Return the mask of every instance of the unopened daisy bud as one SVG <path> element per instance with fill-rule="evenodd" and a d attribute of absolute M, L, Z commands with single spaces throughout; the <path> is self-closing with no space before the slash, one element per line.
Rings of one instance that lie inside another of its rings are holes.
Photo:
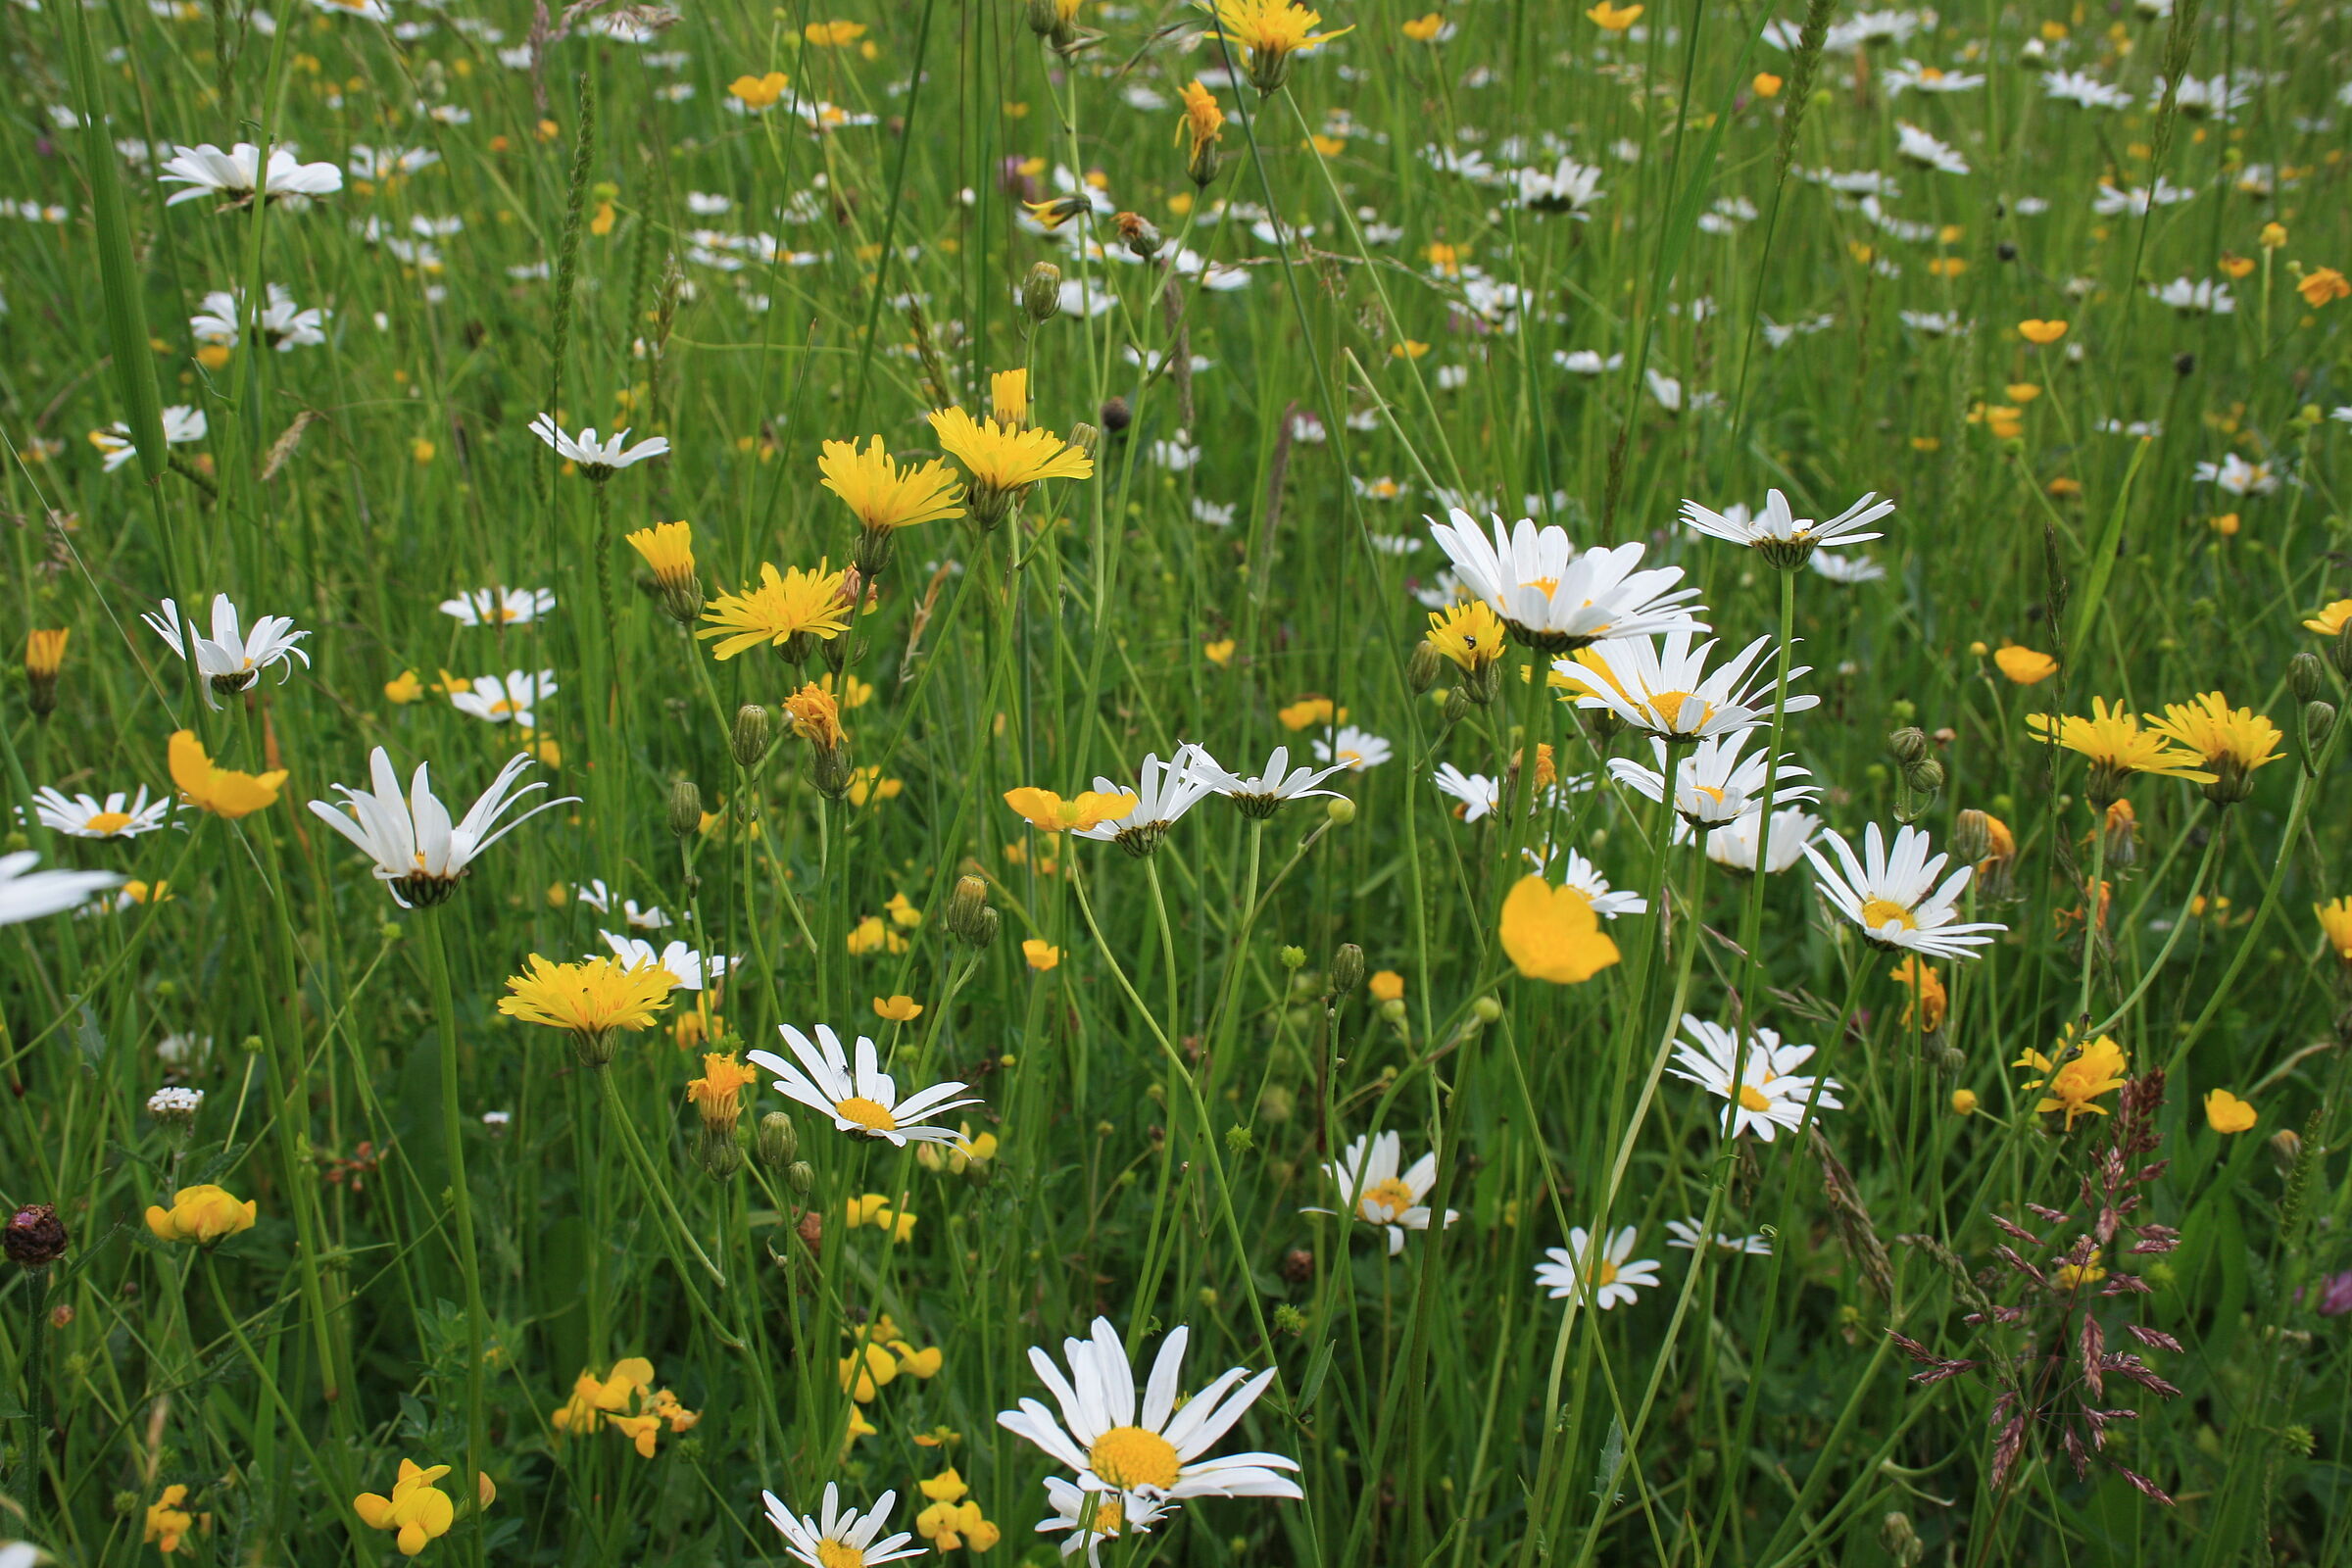
<path fill-rule="evenodd" d="M 745 704 L 738 709 L 730 738 L 731 753 L 738 765 L 747 769 L 757 766 L 765 757 L 771 743 L 772 728 L 768 711 L 762 705 Z"/>
<path fill-rule="evenodd" d="M 973 941 L 973 933 L 978 916 L 988 908 L 986 881 L 976 875 L 963 875 L 951 893 L 941 921 L 951 933 L 968 942 Z"/>
<path fill-rule="evenodd" d="M 672 784 L 667 803 L 667 826 L 676 837 L 685 838 L 701 832 L 703 808 L 699 788 L 692 779 L 679 779 Z"/>
<path fill-rule="evenodd" d="M 791 1163 L 785 1174 L 788 1185 L 797 1195 L 806 1196 L 813 1186 L 813 1168 L 806 1159 Z"/>
<path fill-rule="evenodd" d="M 1163 236 L 1155 226 L 1140 215 L 1130 212 L 1121 212 L 1114 217 L 1114 223 L 1124 244 L 1140 260 L 1149 262 L 1157 254 L 1164 244 Z"/>
<path fill-rule="evenodd" d="M 1949 844 L 1950 851 L 1955 861 L 1972 865 L 1985 858 L 1991 848 L 1990 820 L 1986 813 L 1979 809 L 1969 808 L 1958 812 Z"/>
<path fill-rule="evenodd" d="M 57 706 L 57 683 L 71 629 L 34 629 L 28 632 L 24 657 L 24 663 L 27 684 L 27 706 L 37 718 L 46 719 Z"/>
<path fill-rule="evenodd" d="M 1022 297 L 1023 309 L 1032 324 L 1043 325 L 1060 313 L 1060 293 L 1061 275 L 1058 269 L 1051 263 L 1039 262 L 1032 267 L 1023 284 Z"/>
<path fill-rule="evenodd" d="M 1365 957 L 1361 947 L 1352 943 L 1344 943 L 1335 951 L 1330 967 L 1330 979 L 1332 995 L 1343 998 L 1348 996 L 1362 983 L 1365 971 Z"/>
<path fill-rule="evenodd" d="M 2298 702 L 2308 703 L 2321 698 L 2327 689 L 2325 669 L 2318 656 L 2307 651 L 2296 653 L 2288 663 L 2288 685 Z"/>
<path fill-rule="evenodd" d="M 1906 771 L 1929 759 L 1929 742 L 1923 730 L 1915 725 L 1907 725 L 1888 734 L 1886 743 L 1888 752 Z"/>
<path fill-rule="evenodd" d="M 1357 808 L 1353 800 L 1346 797 L 1335 797 L 1327 801 L 1325 810 L 1327 820 L 1334 826 L 1348 826 L 1354 821 Z"/>
<path fill-rule="evenodd" d="M 789 1115 L 781 1110 L 768 1112 L 761 1118 L 757 1128 L 756 1145 L 758 1155 L 763 1165 L 780 1170 L 790 1166 L 798 1158 L 799 1143 L 797 1128 Z"/>
<path fill-rule="evenodd" d="M 1435 643 L 1425 639 L 1414 648 L 1408 660 L 1407 672 L 1408 683 L 1413 693 L 1418 696 L 1429 691 L 1443 672 L 1447 661 L 1446 656 Z"/>
<path fill-rule="evenodd" d="M 2283 1178 L 2291 1175 L 2302 1156 L 2303 1141 L 2293 1128 L 2281 1128 L 2268 1140 L 2267 1146 L 2274 1165 L 2279 1175 Z"/>
<path fill-rule="evenodd" d="M 2337 709 L 2333 704 L 2324 701 L 2313 701 L 2306 704 L 2303 710 L 2304 739 L 2307 753 L 2314 753 L 2324 744 L 2337 717 Z"/>

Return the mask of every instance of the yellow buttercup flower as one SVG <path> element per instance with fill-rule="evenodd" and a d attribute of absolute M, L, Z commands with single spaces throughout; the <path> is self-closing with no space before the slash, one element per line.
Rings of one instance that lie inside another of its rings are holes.
<path fill-rule="evenodd" d="M 414 669 L 404 669 L 401 674 L 383 685 L 384 696 L 395 704 L 404 706 L 419 700 L 424 694 L 424 685 Z"/>
<path fill-rule="evenodd" d="M 2086 757 L 2091 764 L 2087 794 L 2092 804 L 2102 810 L 2122 794 L 2128 775 L 2143 773 L 2177 777 L 2203 784 L 2214 782 L 2215 775 L 2200 768 L 2200 756 L 2176 748 L 2170 735 L 2140 730 L 2137 719 L 2118 704 L 2111 710 L 2103 698 L 2092 698 L 2093 716 L 2027 714 L 2027 728 L 2036 736 Z"/>
<path fill-rule="evenodd" d="M 2145 715 L 2152 730 L 2195 754 L 2216 774 L 2206 785 L 2204 794 L 2220 806 L 2244 801 L 2252 792 L 2251 773 L 2278 760 L 2284 734 L 2266 716 L 2247 709 L 2231 710 L 2223 692 L 2203 693 L 2186 704 L 2167 704 L 2163 717 Z"/>
<path fill-rule="evenodd" d="M 866 530 L 893 530 L 931 520 L 962 516 L 962 489 L 944 461 L 935 460 L 920 466 L 903 466 L 888 457 L 879 434 L 869 437 L 862 451 L 853 442 L 827 440 L 822 446 L 818 466 L 824 487 L 843 500 Z"/>
<path fill-rule="evenodd" d="M 2226 1090 L 2217 1088 L 2206 1095 L 2203 1102 L 2209 1125 L 2218 1133 L 2230 1135 L 2249 1130 L 2256 1124 L 2259 1115 L 2254 1105 Z"/>
<path fill-rule="evenodd" d="M 553 963 L 535 953 L 529 956 L 526 974 L 510 977 L 506 983 L 510 994 L 498 1002 L 500 1013 L 571 1033 L 584 1064 L 601 1067 L 612 1056 L 612 1035 L 617 1031 L 642 1031 L 655 1023 L 655 1015 L 666 1006 L 679 978 L 652 960 L 627 968 L 613 957 L 595 957 L 576 962 Z"/>
<path fill-rule="evenodd" d="M 151 1233 L 164 1242 L 194 1242 L 208 1246 L 251 1228 L 259 1214 L 256 1200 L 239 1200 L 225 1189 L 216 1185 L 204 1184 L 176 1190 L 171 1209 L 150 1205 L 144 1216 Z"/>
<path fill-rule="evenodd" d="M 1400 31 L 1409 40 L 1425 43 L 1435 41 L 1444 29 L 1444 18 L 1441 13 L 1431 12 L 1417 19 L 1409 20 L 1400 24 Z"/>
<path fill-rule="evenodd" d="M 1300 699 L 1277 710 L 1276 716 L 1286 729 L 1295 732 L 1316 725 L 1330 725 L 1336 722 L 1345 722 L 1346 711 L 1337 708 L 1330 698 L 1308 696 Z"/>
<path fill-rule="evenodd" d="M 2314 912 L 2329 945 L 2347 964 L 2352 964 L 2352 897 L 2339 897 L 2328 903 L 2314 906 Z"/>
<path fill-rule="evenodd" d="M 2306 629 L 2323 636 L 2335 637 L 2341 633 L 2347 621 L 2352 619 L 2352 598 L 2334 600 L 2318 612 L 2315 616 L 2304 620 L 2302 624 Z"/>
<path fill-rule="evenodd" d="M 1620 958 L 1616 945 L 1600 928 L 1590 899 L 1582 890 L 1570 886 L 1552 887 L 1539 875 L 1523 876 L 1505 899 L 1500 917 L 1500 940 L 1505 953 L 1523 976 L 1558 984 L 1581 984 Z"/>
<path fill-rule="evenodd" d="M 1026 963 L 1033 971 L 1049 971 L 1056 967 L 1060 959 L 1060 949 L 1038 938 L 1031 938 L 1023 941 L 1022 950 Z"/>
<path fill-rule="evenodd" d="M 969 502 L 974 517 L 985 527 L 995 527 L 1035 484 L 1052 478 L 1082 479 L 1094 476 L 1093 459 L 1049 430 L 1008 426 L 996 418 L 980 419 L 958 407 L 934 412 L 928 416 L 942 448 L 960 463 L 970 476 Z"/>
<path fill-rule="evenodd" d="M 2070 324 L 2064 319 L 2049 319 L 2028 318 L 2019 322 L 2017 329 L 2023 339 L 2037 346 L 2048 346 L 2063 338 Z"/>
<path fill-rule="evenodd" d="M 1068 801 L 1052 792 L 1028 785 L 1004 793 L 1004 803 L 1040 830 L 1049 833 L 1089 830 L 1105 821 L 1121 820 L 1137 808 L 1138 797 L 1131 792 L 1109 792 L 1084 791 Z"/>
<path fill-rule="evenodd" d="M 872 999 L 872 1009 L 877 1016 L 887 1021 L 898 1022 L 910 1022 L 920 1016 L 925 1008 L 910 997 L 903 994 L 896 994 L 887 998 L 877 996 Z"/>
<path fill-rule="evenodd" d="M 2111 1037 L 2101 1035 L 2077 1050 L 2072 1028 L 2060 1041 L 2057 1060 L 2030 1048 L 2011 1065 L 2032 1067 L 2044 1075 L 2021 1085 L 2026 1090 L 2043 1090 L 2043 1097 L 2034 1107 L 2036 1114 L 2064 1110 L 2069 1131 L 2082 1114 L 2109 1114 L 2095 1100 L 2124 1086 L 2129 1064 L 2127 1054 Z"/>
<path fill-rule="evenodd" d="M 1291 57 L 1311 51 L 1354 29 L 1350 26 L 1323 34 L 1312 31 L 1323 20 L 1319 13 L 1288 0 L 1200 0 L 1204 9 L 1211 10 L 1216 21 L 1210 34 L 1246 50 L 1248 71 L 1253 84 L 1263 93 L 1277 92 L 1287 78 Z"/>
<path fill-rule="evenodd" d="M 771 108 L 790 89 L 790 80 L 782 72 L 770 72 L 760 76 L 741 75 L 729 84 L 728 93 L 753 111 L 760 112 Z"/>
<path fill-rule="evenodd" d="M 780 574 L 772 564 L 761 563 L 761 586 L 743 594 L 721 593 L 710 604 L 705 616 L 710 623 L 695 633 L 701 639 L 719 639 L 712 652 L 722 662 L 765 643 L 786 648 L 788 658 L 805 657 L 807 638 L 830 641 L 848 629 L 848 615 L 852 607 L 845 592 L 846 572 L 831 570 L 822 561 L 814 571 L 793 567 Z"/>
<path fill-rule="evenodd" d="M 217 766 L 201 742 L 191 731 L 179 730 L 172 736 L 169 747 L 169 768 L 186 803 L 217 815 L 234 820 L 273 805 L 288 774 L 283 768 L 256 774 Z"/>
<path fill-rule="evenodd" d="M 804 25 L 804 37 L 808 44 L 818 47 L 845 47 L 862 37 L 868 29 L 865 24 L 842 20 L 825 22 L 812 22 Z"/>
<path fill-rule="evenodd" d="M 2051 656 L 2017 644 L 2003 643 L 1992 655 L 1994 664 L 2005 677 L 2015 684 L 2031 686 L 2047 679 L 2058 671 L 2058 662 Z"/>
<path fill-rule="evenodd" d="M 1624 6 L 1612 5 L 1605 0 L 1585 12 L 1586 17 L 1606 31 L 1621 31 L 1630 27 L 1643 12 L 1644 7 L 1639 4 Z"/>

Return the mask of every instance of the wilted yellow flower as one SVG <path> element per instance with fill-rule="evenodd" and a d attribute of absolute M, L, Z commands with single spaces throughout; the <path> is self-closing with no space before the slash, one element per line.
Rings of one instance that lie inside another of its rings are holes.
<path fill-rule="evenodd" d="M 741 1091 L 758 1083 L 760 1072 L 739 1060 L 733 1053 L 703 1054 L 704 1075 L 688 1082 L 688 1097 L 699 1112 L 704 1126 L 715 1135 L 731 1135 L 738 1123 L 742 1109 Z"/>
<path fill-rule="evenodd" d="M 1891 971 L 1889 977 L 1912 993 L 1912 1000 L 1906 1002 L 1901 1022 L 1906 1029 L 1912 1025 L 1916 1009 L 1921 1034 L 1933 1034 L 1942 1026 L 1948 1006 L 1947 992 L 1936 970 L 1915 955 L 1908 956 Z"/>
<path fill-rule="evenodd" d="M 784 700 L 784 707 L 792 722 L 795 732 L 820 749 L 836 750 L 843 744 L 844 734 L 839 718 L 839 709 L 833 697 L 815 683 L 808 683 Z"/>

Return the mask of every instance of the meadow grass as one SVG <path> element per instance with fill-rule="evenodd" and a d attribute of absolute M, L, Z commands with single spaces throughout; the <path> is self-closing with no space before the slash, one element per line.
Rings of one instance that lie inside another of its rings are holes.
<path fill-rule="evenodd" d="M 874 1563 L 904 1549 L 1017 1562 L 1501 1565 L 2345 1562 L 2352 905 L 2338 755 L 2352 649 L 2341 457 L 2352 420 L 2351 12 L 2326 3 L 1985 4 L 1949 13 L 1359 0 L 1308 21 L 1291 6 L 843 0 L 839 8 L 53 1 L 6 8 L 10 165 L 0 175 L 1 619 L 26 652 L 0 698 L 11 861 L 0 866 L 1 1533 L 0 1563 Z M 516 758 L 506 837 L 401 840 L 414 769 L 457 817 Z M 1231 1402 L 1210 1453 L 1257 1460 L 1178 1480 L 1169 1440 L 1170 1393 Z M 1845 889 L 1838 845 L 1904 830 L 1943 872 Z M 393 778 L 371 857 L 329 823 L 382 748 Z M 1768 490 L 1814 520 L 1889 499 L 1860 542 L 1762 526 Z M 215 595 L 290 624 L 199 666 Z M 254 193 L 188 148 L 298 148 Z M 1642 789 L 1708 765 L 1700 720 L 1742 737 L 1751 774 Z M 941 1142 L 864 1137 L 935 1084 Z M 1667 672 L 1694 616 L 1740 679 Z M 819 1025 L 895 1078 L 823 1083 Z M 1485 579 L 1468 544 L 1494 517 L 1534 520 Z M 1606 545 L 1666 575 L 1637 592 L 1590 578 Z M 1253 776 L 1278 745 L 1314 790 L 1278 803 Z M 858 1510 L 897 1494 L 879 1538 L 825 1518 L 828 1487 Z M 902 484 L 825 444 L 874 439 L 918 476 Z M 1156 1354 L 1181 1326 L 1186 1359 L 1126 1411 Z M 617 466 L 580 428 L 666 444 Z"/>

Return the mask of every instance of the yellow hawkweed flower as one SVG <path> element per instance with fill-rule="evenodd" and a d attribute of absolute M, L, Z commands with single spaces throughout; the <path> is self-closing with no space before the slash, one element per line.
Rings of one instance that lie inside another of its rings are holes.
<path fill-rule="evenodd" d="M 2314 616 L 2301 622 L 2305 629 L 2326 637 L 2335 637 L 2341 633 L 2347 621 L 2352 619 L 2352 599 L 2338 599 L 2322 608 Z"/>
<path fill-rule="evenodd" d="M 50 629 L 28 630 L 23 661 L 28 687 L 28 706 L 36 716 L 44 718 L 55 710 L 57 681 L 70 636 L 70 628 Z"/>
<path fill-rule="evenodd" d="M 145 1510 L 144 1543 L 156 1545 L 166 1555 L 175 1553 L 186 1535 L 196 1526 L 196 1515 L 183 1507 L 189 1489 L 180 1483 L 165 1487 L 157 1500 Z"/>
<path fill-rule="evenodd" d="M 2198 755 L 2174 748 L 2170 735 L 2141 731 L 2137 719 L 2118 704 L 2111 710 L 2103 698 L 2092 698 L 2093 716 L 2027 714 L 2027 728 L 2036 736 L 2086 757 L 2091 763 L 2087 794 L 2092 804 L 2102 810 L 2122 794 L 2127 776 L 2137 772 L 2177 777 L 2203 784 L 2215 782 L 2215 775 L 2200 768 Z"/>
<path fill-rule="evenodd" d="M 1890 972 L 1889 977 L 1913 993 L 1913 1000 L 1905 1002 L 1901 1022 L 1906 1029 L 1912 1025 L 1916 1007 L 1921 1034 L 1933 1034 L 1942 1026 L 1948 1006 L 1948 995 L 1937 971 L 1916 956 L 1909 956 Z"/>
<path fill-rule="evenodd" d="M 171 1209 L 150 1205 L 144 1214 L 149 1230 L 164 1242 L 194 1242 L 208 1246 L 253 1227 L 259 1211 L 256 1200 L 239 1200 L 225 1189 L 216 1185 L 204 1184 L 176 1190 Z"/>
<path fill-rule="evenodd" d="M 759 1082 L 759 1071 L 740 1061 L 733 1053 L 710 1053 L 703 1055 L 703 1076 L 690 1081 L 686 1090 L 707 1130 L 717 1136 L 732 1135 L 742 1111 L 741 1091 Z"/>
<path fill-rule="evenodd" d="M 1094 476 L 1092 458 L 1049 430 L 1010 427 L 994 418 L 978 419 L 959 407 L 933 412 L 928 417 L 943 449 L 961 463 L 970 477 L 969 502 L 974 517 L 985 527 L 995 527 L 1035 484 L 1049 478 L 1084 479 Z"/>
<path fill-rule="evenodd" d="M 1028 425 L 1031 406 L 1027 368 L 997 371 L 991 375 L 990 402 L 990 418 L 1008 429 L 1018 430 Z"/>
<path fill-rule="evenodd" d="M 169 747 L 170 771 L 186 804 L 226 818 L 237 819 L 273 805 L 288 774 L 284 769 L 274 769 L 258 775 L 221 767 L 213 762 L 201 741 L 191 731 L 179 730 L 172 736 Z"/>
<path fill-rule="evenodd" d="M 433 1485 L 452 1469 L 446 1464 L 424 1468 L 404 1457 L 400 1462 L 398 1479 L 390 1496 L 369 1493 L 356 1496 L 353 1508 L 369 1528 L 397 1532 L 395 1545 L 403 1555 L 416 1556 L 433 1540 L 448 1533 L 455 1521 L 455 1506 L 448 1494 Z"/>
<path fill-rule="evenodd" d="M 1500 942 L 1521 975 L 1557 984 L 1580 984 L 1620 959 L 1615 943 L 1601 931 L 1589 896 L 1573 886 L 1550 887 L 1539 874 L 1523 876 L 1505 899 L 1500 917 Z"/>
<path fill-rule="evenodd" d="M 2203 1102 L 2209 1125 L 2218 1133 L 2231 1135 L 2251 1129 L 2259 1119 L 2256 1107 L 2226 1090 L 2217 1088 L 2207 1093 Z"/>
<path fill-rule="evenodd" d="M 1183 116 L 1178 128 L 1178 140 L 1189 141 L 1189 159 L 1196 164 L 1218 143 L 1226 117 L 1213 95 L 1197 77 L 1181 90 Z"/>
<path fill-rule="evenodd" d="M 2034 1107 L 2035 1114 L 2064 1110 L 2068 1131 L 2082 1114 L 2108 1114 L 2106 1107 L 2094 1103 L 2097 1098 L 2124 1086 L 2129 1065 L 2127 1054 L 2111 1037 L 2102 1034 L 2078 1050 L 2071 1026 L 2059 1043 L 2057 1060 L 2030 1048 L 2011 1065 L 2031 1067 L 2044 1076 L 2024 1082 L 2022 1089 L 2043 1091 L 2043 1098 Z"/>
<path fill-rule="evenodd" d="M 889 457 L 878 434 L 868 438 L 862 451 L 852 441 L 824 441 L 818 465 L 823 486 L 845 502 L 866 531 L 892 530 L 937 519 L 962 516 L 962 489 L 944 461 L 935 460 L 920 466 L 902 466 Z"/>
<path fill-rule="evenodd" d="M 615 1031 L 641 1031 L 651 1026 L 677 985 L 677 977 L 654 961 L 627 968 L 613 957 L 595 957 L 576 962 L 553 963 L 535 953 L 528 957 L 528 974 L 508 977 L 509 994 L 498 1002 L 500 1013 L 571 1033 L 584 1065 L 601 1066 L 609 1062 L 614 1050 L 611 1037 Z"/>
<path fill-rule="evenodd" d="M 837 750 L 843 744 L 844 732 L 839 719 L 839 707 L 831 695 L 815 683 L 808 683 L 785 699 L 784 707 L 796 732 L 821 750 Z"/>
<path fill-rule="evenodd" d="M 830 641 L 848 629 L 847 615 L 852 608 L 845 593 L 846 572 L 831 570 L 822 561 L 814 571 L 793 567 L 780 574 L 772 564 L 761 563 L 761 586 L 742 594 L 720 593 L 705 612 L 710 623 L 695 634 L 702 639 L 721 639 L 712 650 L 715 658 L 723 662 L 764 643 L 786 648 L 788 658 L 804 657 L 808 637 Z"/>
<path fill-rule="evenodd" d="M 624 538 L 654 572 L 658 583 L 666 588 L 694 578 L 696 569 L 691 523 L 681 520 L 654 524 L 627 534 Z"/>
<path fill-rule="evenodd" d="M 1004 803 L 1044 833 L 1090 830 L 1103 822 L 1121 820 L 1137 808 L 1138 797 L 1130 791 L 1110 792 L 1083 791 L 1068 802 L 1052 792 L 1031 786 L 1005 792 Z"/>
<path fill-rule="evenodd" d="M 2347 964 L 2352 964 L 2352 897 L 2339 897 L 2328 903 L 2314 906 L 2314 912 L 2329 945 Z"/>
<path fill-rule="evenodd" d="M 1429 614 L 1430 631 L 1427 640 L 1437 651 L 1466 673 L 1475 675 L 1488 668 L 1502 656 L 1505 632 L 1502 621 L 1484 600 L 1474 600 Z"/>
<path fill-rule="evenodd" d="M 2243 801 L 2252 793 L 2251 773 L 2278 760 L 2283 735 L 2269 718 L 2248 709 L 2231 710 L 2223 692 L 2203 693 L 2187 704 L 2167 704 L 2163 717 L 2144 715 L 2152 730 L 2197 755 L 2217 775 L 2204 789 L 2208 799 L 2225 806 Z"/>
<path fill-rule="evenodd" d="M 2037 684 L 2055 674 L 2059 666 L 2057 661 L 2049 655 L 2015 644 L 2003 643 L 1992 655 L 1993 662 L 2002 675 L 2014 683 L 2023 686 Z"/>
<path fill-rule="evenodd" d="M 1584 13 L 1586 17 L 1605 31 L 1621 31 L 1630 27 L 1643 12 L 1644 7 L 1639 4 L 1623 6 L 1611 5 L 1608 0 L 1601 1 Z"/>
<path fill-rule="evenodd" d="M 1248 71 L 1253 84 L 1266 95 L 1278 91 L 1287 77 L 1291 56 L 1311 51 L 1354 29 L 1350 26 L 1320 34 L 1311 30 L 1323 22 L 1319 13 L 1288 0 L 1200 0 L 1204 9 L 1212 10 L 1215 20 L 1211 34 L 1247 51 Z"/>

